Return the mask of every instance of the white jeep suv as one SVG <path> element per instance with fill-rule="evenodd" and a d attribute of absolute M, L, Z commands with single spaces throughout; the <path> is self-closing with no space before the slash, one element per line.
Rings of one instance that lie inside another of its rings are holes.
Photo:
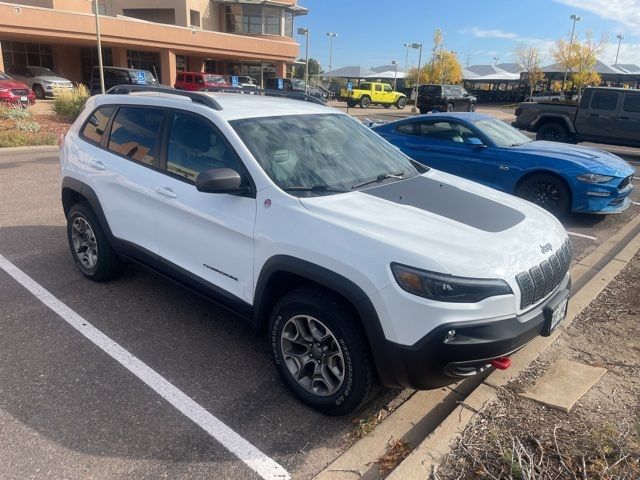
<path fill-rule="evenodd" d="M 289 388 L 303 401 L 326 414 L 345 414 L 368 400 L 378 382 L 388 387 L 437 388 L 484 370 L 495 360 L 509 355 L 539 335 L 548 335 L 565 315 L 570 284 L 569 271 L 571 249 L 564 228 L 553 216 L 531 203 L 463 179 L 418 165 L 356 120 L 329 107 L 293 100 L 253 95 L 185 92 L 149 87 L 134 87 L 91 98 L 63 141 L 61 153 L 61 191 L 71 253 L 82 274 L 95 281 L 111 280 L 121 271 L 121 259 L 131 259 L 180 282 L 245 317 L 268 337 L 276 367 Z"/>

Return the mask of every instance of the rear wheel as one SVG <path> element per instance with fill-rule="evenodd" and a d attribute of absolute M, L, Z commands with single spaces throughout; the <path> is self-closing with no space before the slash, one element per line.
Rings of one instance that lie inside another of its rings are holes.
<path fill-rule="evenodd" d="M 371 103 L 371 99 L 369 97 L 365 96 L 363 96 L 360 101 L 360 104 L 361 108 L 367 108 L 369 107 Z"/>
<path fill-rule="evenodd" d="M 555 122 L 550 122 L 542 126 L 538 131 L 536 137 L 537 140 L 543 140 L 559 142 L 566 142 L 568 139 L 568 133 L 566 127 L 559 123 Z"/>
<path fill-rule="evenodd" d="M 527 178 L 521 183 L 516 192 L 518 196 L 538 205 L 556 216 L 560 216 L 568 213 L 571 205 L 571 194 L 569 189 L 560 178 L 550 174 L 536 174 Z"/>
<path fill-rule="evenodd" d="M 398 99 L 396 103 L 396 107 L 401 110 L 405 108 L 406 106 L 406 98 L 402 97 Z"/>
<path fill-rule="evenodd" d="M 388 109 L 392 106 L 389 104 L 383 104 L 383 107 L 386 109 Z"/>
<path fill-rule="evenodd" d="M 447 106 L 446 111 L 449 112 L 453 112 L 454 110 L 454 104 L 452 103 L 448 103 Z"/>
<path fill-rule="evenodd" d="M 422 114 L 423 115 L 428 113 L 429 111 L 426 109 L 420 108 L 422 109 L 419 109 L 420 114 Z"/>
<path fill-rule="evenodd" d="M 270 323 L 270 337 L 272 353 L 277 370 L 288 387 L 301 401 L 326 414 L 339 415 L 350 413 L 368 400 L 374 391 L 375 378 L 365 338 L 352 312 L 342 300 L 331 293 L 317 288 L 309 287 L 294 290 L 285 295 L 277 304 L 272 313 Z"/>
<path fill-rule="evenodd" d="M 79 203 L 72 206 L 67 217 L 67 234 L 69 246 L 76 265 L 84 276 L 94 281 L 99 282 L 110 280 L 118 276 L 121 271 L 122 265 L 116 254 L 111 247 L 95 215 L 89 206 L 83 203 Z"/>

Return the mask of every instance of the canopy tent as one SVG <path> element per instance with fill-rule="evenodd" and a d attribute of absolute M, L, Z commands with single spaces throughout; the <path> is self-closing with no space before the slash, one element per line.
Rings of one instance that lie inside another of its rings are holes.
<path fill-rule="evenodd" d="M 388 70 L 386 71 L 376 72 L 363 78 L 372 79 L 392 79 L 396 78 L 399 79 L 403 79 L 407 76 L 405 72 L 392 70 Z"/>
<path fill-rule="evenodd" d="M 358 79 L 369 78 L 370 75 L 377 75 L 377 73 L 369 69 L 358 66 L 348 66 L 333 70 L 329 72 L 323 72 L 322 76 L 327 78 L 330 74 L 332 78 L 345 78 Z"/>

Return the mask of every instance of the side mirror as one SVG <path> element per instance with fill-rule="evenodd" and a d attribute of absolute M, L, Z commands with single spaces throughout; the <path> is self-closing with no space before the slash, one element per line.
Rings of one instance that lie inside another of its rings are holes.
<path fill-rule="evenodd" d="M 236 171 L 229 168 L 215 168 L 200 173 L 196 179 L 196 190 L 208 193 L 218 193 L 236 195 L 242 195 L 250 192 L 250 187 L 242 185 L 242 176 Z"/>
<path fill-rule="evenodd" d="M 478 148 L 486 148 L 486 145 L 479 138 L 473 137 L 471 137 L 466 139 L 464 143 L 469 146 L 475 147 Z"/>

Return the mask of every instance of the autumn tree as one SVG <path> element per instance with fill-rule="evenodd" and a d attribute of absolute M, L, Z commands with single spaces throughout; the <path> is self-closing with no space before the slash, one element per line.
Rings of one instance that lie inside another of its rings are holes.
<path fill-rule="evenodd" d="M 533 96 L 534 91 L 537 84 L 545 80 L 545 76 L 541 66 L 541 53 L 538 47 L 521 43 L 515 47 L 514 55 L 517 61 L 527 74 L 527 80 L 529 84 L 530 96 Z"/>
<path fill-rule="evenodd" d="M 573 83 L 579 90 L 578 94 L 581 95 L 583 88 L 588 85 L 596 85 L 601 83 L 601 77 L 595 70 L 598 55 L 602 53 L 608 41 L 604 35 L 600 40 L 595 40 L 591 32 L 587 32 L 584 40 L 574 39 L 573 43 L 567 41 L 563 39 L 558 40 L 554 48 L 551 53 L 557 63 L 561 65 L 572 74 L 571 78 Z"/>
<path fill-rule="evenodd" d="M 425 84 L 454 84 L 459 83 L 462 79 L 462 67 L 455 52 L 444 49 L 443 35 L 440 29 L 436 29 L 434 33 L 431 59 L 428 63 L 421 67 L 421 73 L 419 79 L 417 73 L 417 68 L 409 70 L 405 78 L 408 83 L 414 84 L 418 83 Z"/>

